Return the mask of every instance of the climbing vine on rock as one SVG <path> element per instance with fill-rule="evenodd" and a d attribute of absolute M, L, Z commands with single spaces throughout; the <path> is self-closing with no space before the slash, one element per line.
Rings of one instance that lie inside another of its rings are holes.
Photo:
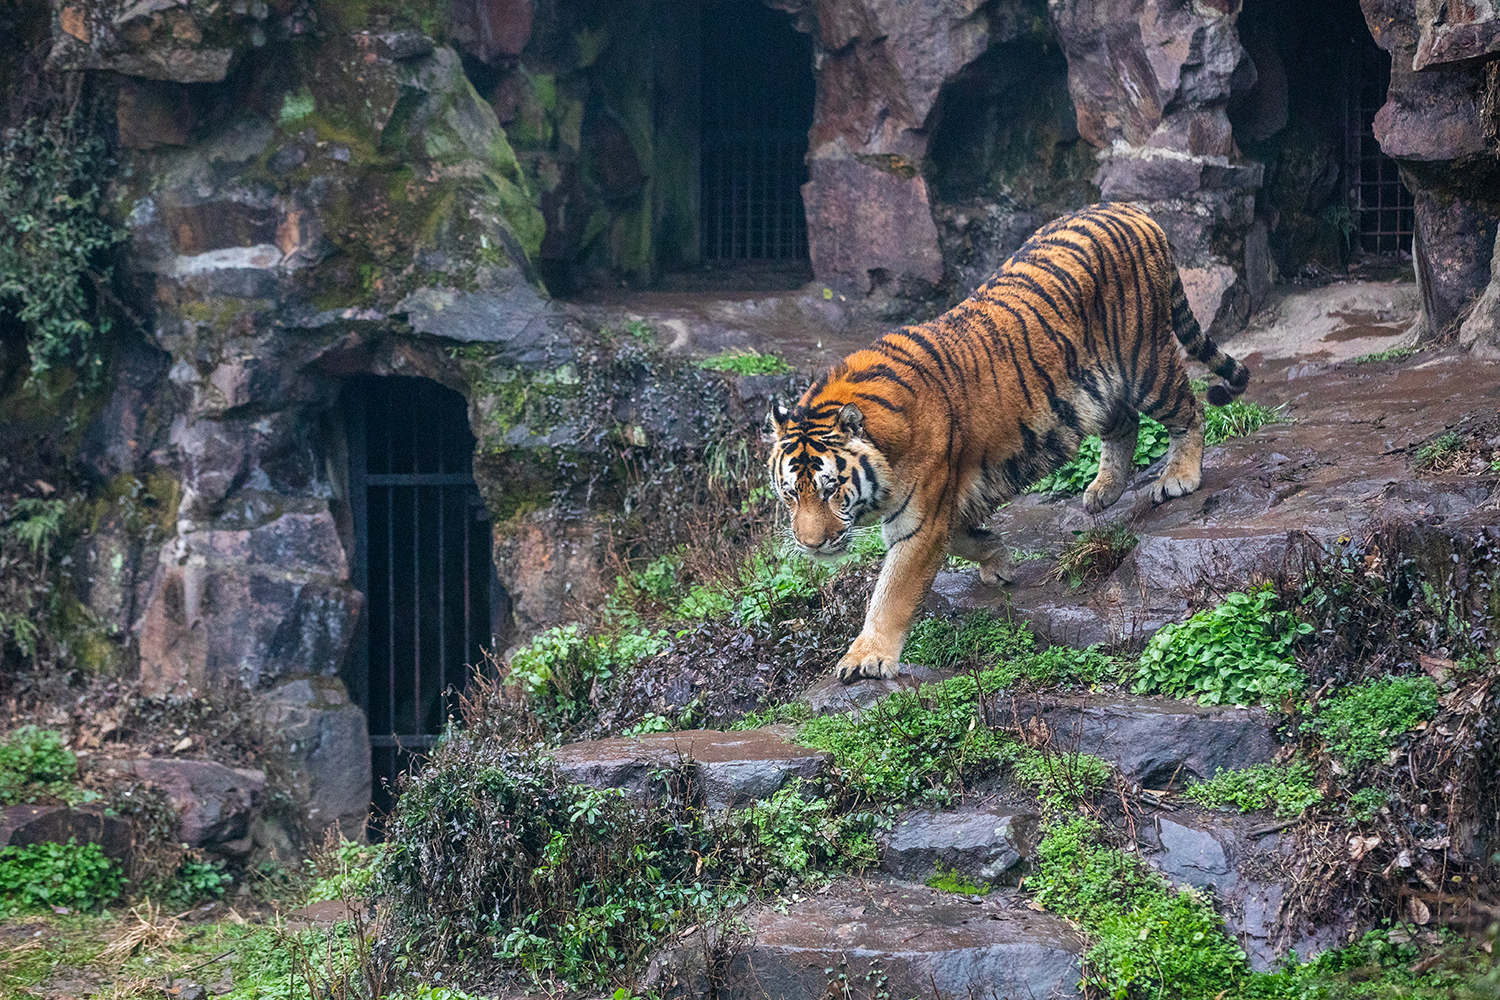
<path fill-rule="evenodd" d="M 98 379 L 104 368 L 104 345 L 115 321 L 109 252 L 126 234 L 107 219 L 105 181 L 113 166 L 106 144 L 87 113 L 75 112 L 59 120 L 31 120 L 0 135 L 0 318 L 10 316 L 25 329 L 33 376 L 54 367 L 76 365 L 86 385 Z"/>

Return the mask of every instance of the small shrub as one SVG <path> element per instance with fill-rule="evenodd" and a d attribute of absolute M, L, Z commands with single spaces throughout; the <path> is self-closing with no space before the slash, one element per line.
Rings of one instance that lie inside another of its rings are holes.
<path fill-rule="evenodd" d="M 1412 461 L 1413 467 L 1418 472 L 1440 473 L 1448 471 L 1466 457 L 1467 445 L 1467 437 L 1455 431 L 1449 431 L 1423 446 L 1414 453 Z"/>
<path fill-rule="evenodd" d="M 0 805 L 33 801 L 47 797 L 66 797 L 77 772 L 77 761 L 61 733 L 28 725 L 17 729 L 0 741 Z"/>
<path fill-rule="evenodd" d="M 1160 891 L 1161 879 L 1138 858 L 1100 844 L 1101 827 L 1094 819 L 1079 817 L 1050 825 L 1036 850 L 1035 871 L 1024 880 L 1023 886 L 1032 891 L 1038 904 L 1048 910 L 1088 926 L 1105 916 L 1138 908 Z"/>
<path fill-rule="evenodd" d="M 0 847 L 0 904 L 12 912 L 63 907 L 73 910 L 92 910 L 117 898 L 124 884 L 124 878 L 117 864 L 95 843 L 79 845 L 71 837 L 67 844 L 46 843 L 19 847 L 10 846 Z"/>
<path fill-rule="evenodd" d="M 1212 446 L 1234 437 L 1247 436 L 1266 424 L 1285 420 L 1278 410 L 1237 399 L 1224 407 L 1206 406 L 1205 411 L 1205 446 Z M 1096 435 L 1081 440 L 1078 452 L 1068 463 L 1039 480 L 1029 488 L 1031 492 L 1052 493 L 1069 495 L 1080 493 L 1097 477 L 1102 444 Z M 1167 453 L 1170 442 L 1169 433 L 1163 424 L 1142 414 L 1133 461 L 1136 468 L 1144 468 Z M 1197 390 L 1206 389 L 1206 383 Z"/>
<path fill-rule="evenodd" d="M 1030 492 L 1053 493 L 1069 495 L 1080 493 L 1097 477 L 1102 447 L 1098 435 L 1091 435 L 1081 440 L 1078 452 L 1069 462 L 1045 476 L 1030 487 Z M 1166 453 L 1170 443 L 1169 433 L 1164 426 L 1150 417 L 1141 415 L 1133 465 L 1139 468 L 1146 467 Z"/>
<path fill-rule="evenodd" d="M 1005 747 L 1004 756 L 1011 766 L 1014 777 L 1019 783 L 1032 789 L 1047 812 L 1057 813 L 1091 799 L 1095 791 L 1107 784 L 1112 773 L 1110 765 L 1100 758 L 1081 752 L 1051 752 L 1013 744 Z"/>
<path fill-rule="evenodd" d="M 959 677 L 937 684 L 924 685 L 918 692 L 896 692 L 861 714 L 858 720 L 847 714 L 825 716 L 809 720 L 797 738 L 800 743 L 832 753 L 845 779 L 857 790 L 876 802 L 895 802 L 917 799 L 945 802 L 951 794 L 950 787 L 963 776 L 983 774 L 998 767 L 1001 743 L 983 719 L 976 682 L 968 677 Z"/>
<path fill-rule="evenodd" d="M 729 350 L 714 357 L 701 360 L 696 364 L 701 368 L 741 375 L 772 375 L 789 374 L 795 370 L 776 354 L 763 354 L 753 349 Z"/>
<path fill-rule="evenodd" d="M 1278 816 L 1293 816 L 1322 802 L 1322 794 L 1317 785 L 1315 772 L 1310 764 L 1299 762 L 1286 767 L 1270 764 L 1259 764 L 1236 770 L 1219 770 L 1212 779 L 1190 786 L 1185 792 L 1186 797 L 1204 806 L 1232 805 L 1241 812 L 1273 808 Z"/>
<path fill-rule="evenodd" d="M 1291 651 L 1298 637 L 1314 630 L 1310 624 L 1296 622 L 1290 613 L 1278 610 L 1275 592 L 1263 588 L 1250 594 L 1230 593 L 1221 605 L 1194 615 L 1184 623 L 1166 625 L 1151 638 L 1140 660 L 1133 689 L 1138 693 L 1160 693 L 1175 697 L 1197 697 L 1203 704 L 1240 704 L 1273 703 L 1306 685 L 1306 677 L 1298 669 Z"/>
<path fill-rule="evenodd" d="M 1014 625 L 999 618 L 982 608 L 959 619 L 933 617 L 922 620 L 913 627 L 903 650 L 903 659 L 937 669 L 984 667 L 1030 653 L 1034 647 L 1034 638 L 1024 625 Z"/>
<path fill-rule="evenodd" d="M 1351 364 L 1362 364 L 1376 362 L 1401 360 L 1420 352 L 1421 348 L 1413 346 L 1391 348 L 1381 351 L 1364 354 L 1351 359 Z"/>
<path fill-rule="evenodd" d="M 1267 424 L 1288 421 L 1278 410 L 1236 398 L 1224 407 L 1207 406 L 1205 410 L 1205 446 L 1212 446 L 1235 437 L 1248 436 Z"/>
<path fill-rule="evenodd" d="M 328 841 L 305 862 L 313 882 L 307 903 L 331 900 L 363 900 L 370 897 L 377 873 L 383 867 L 386 852 L 390 849 L 388 844 L 362 844 L 339 837 Z"/>
<path fill-rule="evenodd" d="M 1109 576 L 1124 560 L 1139 540 L 1126 524 L 1118 522 L 1074 531 L 1074 540 L 1065 547 L 1049 575 L 1052 580 L 1066 580 L 1069 586 L 1076 588 L 1086 582 L 1093 582 Z"/>
<path fill-rule="evenodd" d="M 1223 920 L 1204 896 L 1190 887 L 1174 893 L 1163 887 L 1134 909 L 1101 919 L 1094 928 L 1095 942 L 1087 954 L 1087 981 L 1112 997 L 1169 997 L 1200 1000 L 1222 997 L 1248 973 L 1245 951 L 1224 934 Z"/>
<path fill-rule="evenodd" d="M 1091 945 L 1085 957 L 1085 982 L 1105 996 L 1118 998 L 1151 997 L 1211 998 L 1222 995 L 1247 973 L 1244 952 L 1224 935 L 1222 921 L 1207 900 L 1192 890 L 1173 892 L 1162 877 L 1148 868 L 1140 858 L 1099 843 L 1101 828 L 1094 819 L 1082 817 L 1050 826 L 1036 851 L 1036 870 L 1024 880 L 1040 906 L 1080 923 Z"/>
<path fill-rule="evenodd" d="M 1349 796 L 1346 809 L 1351 819 L 1359 823 L 1372 822 L 1388 804 L 1391 795 L 1386 790 L 1374 787 L 1366 787 L 1357 790 Z"/>
<path fill-rule="evenodd" d="M 211 862 L 188 855 L 180 864 L 167 897 L 168 903 L 175 909 L 180 910 L 194 905 L 205 899 L 221 900 L 227 888 L 233 883 L 233 876 L 223 870 L 223 862 Z"/>
<path fill-rule="evenodd" d="M 940 869 L 924 883 L 930 887 L 941 891 L 965 895 L 987 895 L 991 890 L 991 886 L 988 882 L 979 884 L 971 883 L 954 868 L 945 874 Z"/>
<path fill-rule="evenodd" d="M 873 837 L 873 816 L 866 814 L 841 814 L 828 799 L 807 794 L 803 781 L 794 781 L 780 789 L 768 800 L 751 806 L 735 817 L 750 833 L 764 863 L 778 870 L 778 874 L 806 878 L 821 872 L 866 868 L 874 864 L 878 856 L 878 849 Z"/>
<path fill-rule="evenodd" d="M 587 636 L 577 623 L 545 629 L 511 657 L 508 680 L 519 687 L 530 699 L 538 715 L 555 726 L 566 726 L 583 718 L 596 704 L 602 692 L 600 687 L 620 670 L 664 650 L 670 642 L 665 632 L 630 632 L 614 635 Z"/>
<path fill-rule="evenodd" d="M 1102 652 L 1095 646 L 1080 650 L 1056 644 L 1040 652 L 1012 661 L 1017 674 L 1042 687 L 1065 686 L 1089 686 L 1121 680 L 1127 664 L 1118 657 Z M 985 675 L 986 682 L 999 681 L 996 687 L 1009 687 L 1014 681 L 1002 679 L 1005 672 L 1003 667 Z"/>
<path fill-rule="evenodd" d="M 1323 737 L 1329 753 L 1347 769 L 1351 770 L 1385 759 L 1397 740 L 1418 725 L 1434 717 L 1438 707 L 1438 688 L 1428 677 L 1392 677 L 1355 685 L 1322 702 L 1304 728 Z"/>

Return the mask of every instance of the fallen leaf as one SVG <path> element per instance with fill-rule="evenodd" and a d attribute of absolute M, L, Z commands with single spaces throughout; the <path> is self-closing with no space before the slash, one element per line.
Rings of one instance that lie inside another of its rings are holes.
<path fill-rule="evenodd" d="M 86 20 L 82 11 L 74 7 L 64 7 L 60 14 L 60 25 L 66 33 L 87 44 L 91 39 L 91 34 Z"/>
<path fill-rule="evenodd" d="M 186 736 L 173 745 L 171 752 L 177 753 L 190 749 L 193 745 L 193 738 L 190 736 Z"/>
<path fill-rule="evenodd" d="M 1354 835 L 1349 838 L 1347 846 L 1350 857 L 1356 862 L 1360 860 L 1381 843 L 1381 838 L 1375 835 L 1365 836 Z"/>
<path fill-rule="evenodd" d="M 1414 897 L 1409 900 L 1409 912 L 1414 923 L 1418 925 L 1425 925 L 1430 921 L 1431 915 L 1429 907 L 1421 900 Z"/>

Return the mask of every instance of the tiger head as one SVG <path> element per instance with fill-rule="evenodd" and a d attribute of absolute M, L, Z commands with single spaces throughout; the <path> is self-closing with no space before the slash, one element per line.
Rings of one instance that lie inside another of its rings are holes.
<path fill-rule="evenodd" d="M 854 527 L 866 516 L 876 514 L 889 494 L 890 469 L 884 457 L 864 431 L 864 416 L 857 405 L 850 403 L 810 407 L 800 404 L 790 410 L 774 403 L 767 424 L 774 438 L 769 461 L 771 484 L 790 511 L 793 538 L 807 554 L 817 557 L 834 557 L 844 552 Z"/>

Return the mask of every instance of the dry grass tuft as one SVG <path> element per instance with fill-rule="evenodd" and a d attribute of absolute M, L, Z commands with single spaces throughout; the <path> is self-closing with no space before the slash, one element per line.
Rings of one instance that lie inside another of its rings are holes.
<path fill-rule="evenodd" d="M 1108 576 L 1120 565 L 1139 540 L 1122 521 L 1074 532 L 1075 538 L 1059 555 L 1057 562 L 1048 575 L 1049 580 L 1067 582 L 1069 586 L 1077 588 L 1084 583 L 1100 580 Z"/>
<path fill-rule="evenodd" d="M 138 951 L 144 952 L 157 951 L 182 939 L 183 933 L 177 916 L 164 915 L 159 905 L 148 899 L 130 911 L 134 923 L 128 923 L 112 936 L 100 955 L 100 960 L 108 962 L 123 962 Z"/>

